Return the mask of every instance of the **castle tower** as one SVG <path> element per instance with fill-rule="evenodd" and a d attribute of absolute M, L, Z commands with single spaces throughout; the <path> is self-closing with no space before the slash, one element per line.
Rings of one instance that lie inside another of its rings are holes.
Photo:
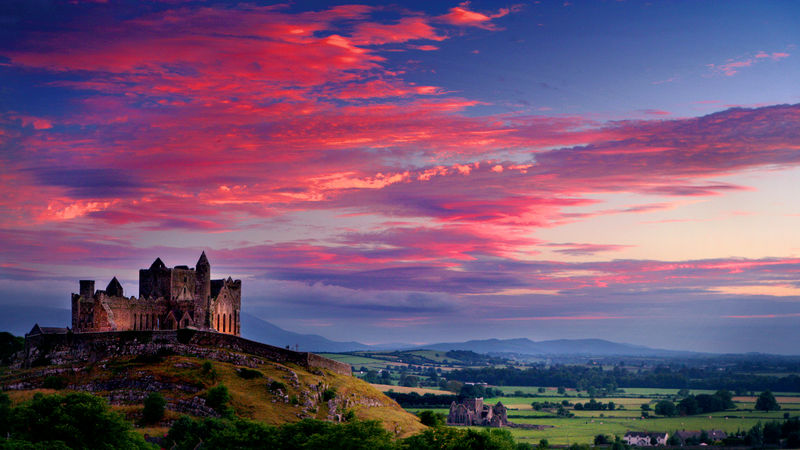
<path fill-rule="evenodd" d="M 80 290 L 80 296 L 86 299 L 90 299 L 94 296 L 95 288 L 95 280 L 79 280 Z"/>
<path fill-rule="evenodd" d="M 211 271 L 209 262 L 204 251 L 203 251 L 196 265 L 195 311 L 194 315 L 195 321 L 203 327 L 208 327 L 211 325 L 210 320 L 211 278 L 210 277 Z"/>

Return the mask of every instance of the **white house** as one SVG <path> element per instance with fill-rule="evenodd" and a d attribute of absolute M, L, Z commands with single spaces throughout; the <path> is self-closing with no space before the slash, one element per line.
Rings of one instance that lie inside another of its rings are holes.
<path fill-rule="evenodd" d="M 628 431 L 622 439 L 628 444 L 634 446 L 652 446 L 655 439 L 656 445 L 666 445 L 668 438 L 668 433 L 646 432 L 638 432 Z"/>

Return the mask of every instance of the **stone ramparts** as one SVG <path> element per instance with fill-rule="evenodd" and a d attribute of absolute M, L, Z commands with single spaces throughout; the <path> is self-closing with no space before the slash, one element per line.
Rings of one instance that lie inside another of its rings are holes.
<path fill-rule="evenodd" d="M 24 366 L 28 367 L 49 364 L 62 364 L 78 361 L 96 361 L 115 356 L 150 354 L 166 351 L 184 355 L 231 361 L 230 351 L 259 357 L 284 364 L 296 364 L 307 369 L 314 368 L 326 369 L 339 374 L 351 375 L 350 365 L 336 361 L 308 352 L 298 352 L 245 339 L 237 336 L 212 332 L 188 329 L 175 330 L 103 332 L 47 334 L 26 335 Z M 227 350 L 227 355 L 222 355 L 214 350 Z"/>

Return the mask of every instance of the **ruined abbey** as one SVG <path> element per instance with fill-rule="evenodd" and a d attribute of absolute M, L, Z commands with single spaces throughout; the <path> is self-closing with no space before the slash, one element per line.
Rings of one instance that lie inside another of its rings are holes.
<path fill-rule="evenodd" d="M 72 332 L 88 332 L 142 330 L 172 330 L 190 328 L 240 336 L 241 281 L 229 278 L 212 280 L 209 261 L 203 251 L 194 269 L 184 266 L 167 267 L 158 257 L 150 267 L 139 271 L 139 297 L 125 297 L 122 287 L 115 276 L 104 290 L 95 290 L 95 280 L 80 280 L 80 292 L 72 295 Z"/>
<path fill-rule="evenodd" d="M 508 422 L 507 413 L 507 408 L 500 402 L 493 406 L 487 404 L 483 404 L 483 398 L 469 398 L 464 400 L 460 403 L 452 402 L 447 420 L 447 425 L 472 426 L 481 426 L 500 427 L 512 425 Z"/>

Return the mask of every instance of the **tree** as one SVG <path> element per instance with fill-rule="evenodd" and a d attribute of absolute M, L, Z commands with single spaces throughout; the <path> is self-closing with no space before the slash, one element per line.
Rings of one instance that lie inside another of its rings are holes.
<path fill-rule="evenodd" d="M 159 392 L 153 392 L 146 397 L 144 401 L 143 416 L 142 421 L 146 424 L 153 424 L 158 422 L 163 419 L 165 412 L 166 400 Z"/>
<path fill-rule="evenodd" d="M 642 411 L 650 411 L 651 409 L 650 405 L 647 403 L 645 403 L 641 405 L 640 408 Z"/>
<path fill-rule="evenodd" d="M 758 398 L 755 405 L 756 410 L 764 411 L 779 410 L 780 407 L 771 391 L 768 390 L 761 393 Z"/>
<path fill-rule="evenodd" d="M 780 422 L 774 421 L 769 421 L 764 424 L 763 431 L 763 443 L 767 445 L 774 445 L 779 444 L 781 437 L 781 426 Z"/>
<path fill-rule="evenodd" d="M 444 414 L 435 412 L 431 410 L 424 410 L 419 413 L 421 423 L 427 426 L 432 427 L 436 427 L 443 426 L 446 421 Z"/>
<path fill-rule="evenodd" d="M 44 395 L 38 392 L 32 399 L 11 409 L 7 425 L 10 435 L 16 440 L 38 444 L 34 448 L 112 448 L 140 449 L 151 448 L 123 417 L 109 408 L 105 399 L 84 393 Z"/>
<path fill-rule="evenodd" d="M 678 405 L 678 408 L 681 415 L 692 415 L 700 413 L 698 402 L 693 395 L 689 395 L 689 396 L 680 401 Z"/>
<path fill-rule="evenodd" d="M 0 391 L 0 436 L 6 436 L 9 430 L 9 423 L 11 411 L 11 402 L 9 396 L 4 392 Z"/>
<path fill-rule="evenodd" d="M 538 393 L 545 393 L 545 391 L 546 391 L 544 387 L 538 387 L 537 390 Z"/>
<path fill-rule="evenodd" d="M 594 437 L 594 445 L 606 445 L 611 443 L 612 442 L 609 437 L 609 436 L 603 434 L 599 434 Z"/>
<path fill-rule="evenodd" d="M 368 370 L 365 375 L 364 377 L 364 381 L 375 384 L 376 383 L 378 383 L 379 379 L 379 375 L 377 371 L 375 370 Z"/>
<path fill-rule="evenodd" d="M 12 335 L 11 333 L 5 332 L 0 332 L 0 365 L 9 365 L 14 354 L 24 348 L 24 338 Z"/>
<path fill-rule="evenodd" d="M 417 387 L 419 384 L 419 379 L 417 376 L 411 375 L 404 375 L 406 374 L 402 375 L 399 381 L 399 385 L 407 387 Z"/>
<path fill-rule="evenodd" d="M 461 389 L 464 384 L 462 382 L 455 380 L 451 380 L 447 382 L 447 389 L 445 389 L 451 392 L 458 393 L 459 393 Z"/>
<path fill-rule="evenodd" d="M 563 386 L 559 386 L 557 389 L 558 394 L 563 395 L 564 395 L 566 391 L 564 387 Z"/>
<path fill-rule="evenodd" d="M 667 441 L 667 445 L 672 446 L 678 446 L 682 445 L 681 439 L 677 436 L 677 431 L 670 435 Z"/>
<path fill-rule="evenodd" d="M 678 410 L 673 402 L 666 400 L 660 400 L 655 406 L 655 413 L 659 415 L 670 417 L 678 415 Z"/>

